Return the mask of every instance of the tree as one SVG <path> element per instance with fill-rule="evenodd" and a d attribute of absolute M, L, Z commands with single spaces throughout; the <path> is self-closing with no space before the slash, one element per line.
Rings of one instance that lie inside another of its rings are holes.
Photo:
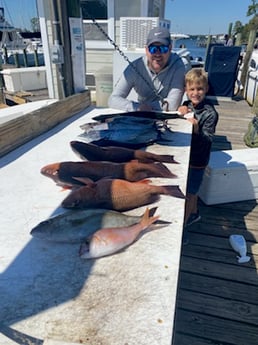
<path fill-rule="evenodd" d="M 40 30 L 39 19 L 38 17 L 35 17 L 31 18 L 31 28 L 33 32 L 39 32 Z"/>
<path fill-rule="evenodd" d="M 248 16 L 252 16 L 252 15 L 256 16 L 258 11 L 258 2 L 257 4 L 256 0 L 252 0 L 252 5 L 248 6 L 248 10 L 246 15 Z"/>
<path fill-rule="evenodd" d="M 233 35 L 237 34 L 242 32 L 243 26 L 241 22 L 240 21 L 236 21 L 233 28 Z"/>

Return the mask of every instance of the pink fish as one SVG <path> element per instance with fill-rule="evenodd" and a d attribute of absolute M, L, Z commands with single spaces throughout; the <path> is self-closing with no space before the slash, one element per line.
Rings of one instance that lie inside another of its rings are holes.
<path fill-rule="evenodd" d="M 145 230 L 153 223 L 159 218 L 159 216 L 151 217 L 149 215 L 149 209 L 147 208 L 140 222 L 134 225 L 127 227 L 103 228 L 99 230 L 85 243 L 81 246 L 79 254 L 81 258 L 87 259 L 98 258 L 109 255 L 113 254 L 121 250 L 135 242 L 139 235 Z"/>

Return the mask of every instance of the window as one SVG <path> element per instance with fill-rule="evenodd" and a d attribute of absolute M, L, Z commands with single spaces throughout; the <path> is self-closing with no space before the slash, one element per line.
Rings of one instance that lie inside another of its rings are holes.
<path fill-rule="evenodd" d="M 83 19 L 87 19 L 87 20 L 91 19 L 91 16 L 97 19 L 107 20 L 108 16 L 108 11 L 107 0 L 83 0 L 85 1 L 81 1 L 81 3 L 82 15 Z"/>
<path fill-rule="evenodd" d="M 92 18 L 95 19 L 98 24 L 102 29 L 109 37 L 113 39 L 114 35 L 114 15 L 112 15 L 114 10 L 114 0 L 81 0 L 81 5 L 83 21 L 84 33 L 86 44 L 85 42 L 86 47 L 94 49 L 103 49 L 111 47 L 109 41 L 105 35 L 92 20 Z"/>

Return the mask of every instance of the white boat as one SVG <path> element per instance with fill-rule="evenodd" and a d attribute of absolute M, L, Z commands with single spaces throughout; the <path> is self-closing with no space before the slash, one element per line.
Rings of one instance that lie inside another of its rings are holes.
<path fill-rule="evenodd" d="M 244 90 L 244 94 L 243 92 L 244 97 L 249 104 L 253 106 L 255 99 L 258 87 L 258 49 L 254 49 L 251 55 L 251 56 L 248 69 L 247 80 Z M 241 72 L 241 70 L 238 77 L 239 81 L 240 80 Z"/>
<path fill-rule="evenodd" d="M 25 66 L 24 57 L 24 51 L 26 51 L 27 63 L 28 66 L 35 66 L 35 51 L 37 51 L 38 59 L 40 66 L 44 64 L 44 56 L 41 42 L 37 40 L 38 41 L 24 39 L 19 31 L 5 19 L 4 8 L 0 6 L 0 56 L 3 63 L 15 64 L 15 57 L 17 57 L 20 66 Z"/>
<path fill-rule="evenodd" d="M 21 36 L 15 27 L 10 24 L 5 18 L 4 13 L 4 8 L 0 6 L 0 46 L 1 52 L 5 47 L 9 50 L 13 50 L 22 49 L 26 48 L 26 44 Z"/>
<path fill-rule="evenodd" d="M 175 41 L 179 39 L 185 39 L 190 38 L 190 36 L 185 34 L 179 33 L 171 33 L 171 37 L 172 41 Z"/>

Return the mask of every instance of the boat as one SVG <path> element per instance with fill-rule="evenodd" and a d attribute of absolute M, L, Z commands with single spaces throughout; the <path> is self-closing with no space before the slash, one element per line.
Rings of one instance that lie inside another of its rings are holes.
<path fill-rule="evenodd" d="M 33 33 L 29 39 L 20 32 L 11 24 L 6 20 L 4 8 L 0 6 L 0 56 L 3 64 L 10 64 L 12 65 L 17 64 L 20 66 L 26 66 L 30 67 L 36 65 L 35 59 L 35 55 L 37 51 L 37 64 L 40 66 L 44 65 L 44 55 L 41 40 L 36 37 L 34 39 L 33 35 L 37 37 L 36 33 Z"/>
<path fill-rule="evenodd" d="M 248 68 L 247 79 L 245 86 L 243 87 L 240 82 L 242 68 L 241 66 L 238 75 L 238 80 L 239 86 L 243 91 L 243 95 L 246 100 L 251 106 L 254 104 L 258 87 L 258 49 L 254 49 L 251 55 Z"/>
<path fill-rule="evenodd" d="M 190 36 L 185 34 L 179 33 L 171 33 L 171 38 L 173 42 L 174 42 L 179 39 L 183 39 L 190 38 Z"/>

